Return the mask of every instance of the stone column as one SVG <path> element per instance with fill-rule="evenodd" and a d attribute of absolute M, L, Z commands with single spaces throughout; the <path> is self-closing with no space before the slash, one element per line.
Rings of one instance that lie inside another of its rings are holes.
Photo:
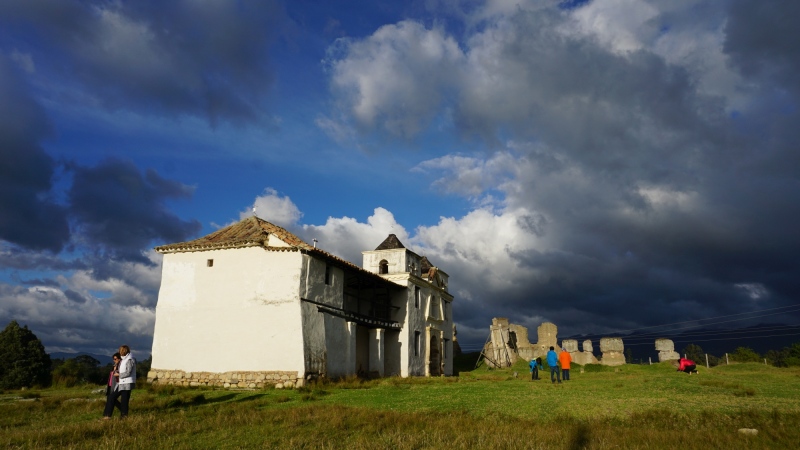
<path fill-rule="evenodd" d="M 536 356 L 544 356 L 549 351 L 549 347 L 553 346 L 557 352 L 559 350 L 557 342 L 557 327 L 555 324 L 548 322 L 543 322 L 537 329 L 537 333 L 538 339 L 536 347 Z"/>
<path fill-rule="evenodd" d="M 623 353 L 624 349 L 624 344 L 621 338 L 605 337 L 600 340 L 600 346 L 602 354 L 601 364 L 610 366 L 625 365 L 625 358 Z"/>
<path fill-rule="evenodd" d="M 565 350 L 570 353 L 574 353 L 578 352 L 578 341 L 573 339 L 564 339 L 566 340 L 562 340 L 562 349 Z"/>
<path fill-rule="evenodd" d="M 376 329 L 371 329 L 369 333 L 370 337 L 369 346 L 369 372 L 377 372 L 380 377 L 384 377 L 385 357 L 385 330 L 378 328 Z"/>
<path fill-rule="evenodd" d="M 422 345 L 422 357 L 424 366 L 424 370 L 423 372 L 425 377 L 430 377 L 430 345 L 431 327 L 427 326 L 424 333 L 422 337 L 423 340 Z"/>
<path fill-rule="evenodd" d="M 655 340 L 655 348 L 659 353 L 659 362 L 667 361 L 676 360 L 680 359 L 680 355 L 674 351 L 674 343 L 672 340 L 664 338 L 660 338 Z"/>
<path fill-rule="evenodd" d="M 357 372 L 356 362 L 357 342 L 357 323 L 348 321 L 346 325 L 348 337 L 346 342 L 347 346 L 346 356 L 347 360 L 346 366 L 347 368 L 346 375 L 355 375 Z"/>

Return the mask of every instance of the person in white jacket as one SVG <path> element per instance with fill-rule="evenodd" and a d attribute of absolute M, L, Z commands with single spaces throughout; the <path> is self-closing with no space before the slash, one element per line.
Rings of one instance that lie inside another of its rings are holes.
<path fill-rule="evenodd" d="M 122 418 L 127 417 L 131 390 L 135 388 L 136 376 L 136 363 L 127 345 L 123 345 L 119 347 L 119 353 L 122 357 L 115 375 L 118 380 L 111 395 L 112 397 L 107 403 L 103 416 L 104 419 L 110 419 L 113 414 L 114 406 L 118 406 Z"/>

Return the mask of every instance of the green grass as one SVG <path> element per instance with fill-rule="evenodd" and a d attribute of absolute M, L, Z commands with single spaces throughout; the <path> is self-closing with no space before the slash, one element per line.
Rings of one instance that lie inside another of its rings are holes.
<path fill-rule="evenodd" d="M 530 381 L 526 365 L 520 364 L 508 370 L 479 369 L 461 372 L 459 377 L 429 379 L 391 378 L 368 381 L 350 379 L 335 383 L 319 383 L 294 390 L 235 391 L 165 387 L 134 390 L 130 417 L 125 420 L 100 421 L 105 397 L 92 391 L 97 387 L 16 391 L 0 393 L 0 447 L 7 448 L 315 448 L 379 449 L 470 448 L 592 448 L 795 448 L 800 440 L 800 369 L 777 369 L 757 364 L 740 364 L 707 369 L 701 367 L 699 376 L 678 373 L 668 363 L 649 366 L 629 365 L 616 368 L 591 366 L 572 368 L 572 381 L 552 385 L 545 370 L 540 381 Z M 759 429 L 757 437 L 737 434 L 739 428 Z"/>

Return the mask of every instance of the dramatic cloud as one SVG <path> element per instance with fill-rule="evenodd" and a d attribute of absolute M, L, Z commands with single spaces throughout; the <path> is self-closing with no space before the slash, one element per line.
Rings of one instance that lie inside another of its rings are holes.
<path fill-rule="evenodd" d="M 615 0 L 556 8 L 556 2 L 490 2 L 464 15 L 473 26 L 457 44 L 448 34 L 408 21 L 382 29 L 362 40 L 350 41 L 333 63 L 332 82 L 340 113 L 351 115 L 364 132 L 414 137 L 442 124 L 437 117 L 451 117 L 453 132 L 489 143 L 490 155 L 449 155 L 417 164 L 417 172 L 432 176 L 437 191 L 472 198 L 477 209 L 460 218 L 442 218 L 436 226 L 419 228 L 410 240 L 456 276 L 451 284 L 460 300 L 455 319 L 469 331 L 487 324 L 491 315 L 513 317 L 517 322 L 553 320 L 567 333 L 591 333 L 747 310 L 755 300 L 774 307 L 793 303 L 800 293 L 800 268 L 795 256 L 800 247 L 794 226 L 800 219 L 797 140 L 797 76 L 794 32 L 785 9 L 767 5 L 752 9 L 744 2 L 731 2 L 731 9 L 705 2 L 654 2 Z M 414 47 L 415 39 L 399 31 L 413 28 L 421 35 L 436 36 L 436 43 L 453 42 L 451 56 L 428 59 L 429 73 L 391 68 L 412 63 L 415 56 L 396 51 L 379 51 Z M 374 111 L 391 111 L 393 123 L 414 123 L 399 134 Z M 451 94 L 427 99 L 429 86 Z"/>
<path fill-rule="evenodd" d="M 148 353 L 151 343 L 155 317 L 154 309 L 160 278 L 160 257 L 151 251 L 147 264 L 106 262 L 113 266 L 109 271 L 119 274 L 120 278 L 97 279 L 91 271 L 80 270 L 69 276 L 60 276 L 55 280 L 22 287 L 0 283 L 0 319 L 6 323 L 13 319 L 28 326 L 46 343 L 49 352 L 60 351 L 67 352 L 86 351 L 98 354 L 107 354 L 123 343 L 129 344 L 136 352 Z"/>
<path fill-rule="evenodd" d="M 303 225 L 301 229 L 297 230 L 298 235 L 308 242 L 317 239 L 320 248 L 343 258 L 360 266 L 362 262 L 362 251 L 373 250 L 385 240 L 389 234 L 395 234 L 401 242 L 405 243 L 408 239 L 407 231 L 396 221 L 392 213 L 384 208 L 379 207 L 374 210 L 373 215 L 368 218 L 366 223 L 360 223 L 355 219 L 347 217 L 337 218 L 329 217 L 324 225 Z"/>
<path fill-rule="evenodd" d="M 342 106 L 350 111 L 358 126 L 364 128 L 378 127 L 396 136 L 411 137 L 419 133 L 430 120 L 448 94 L 449 87 L 452 83 L 451 77 L 457 74 L 463 55 L 454 39 L 446 36 L 441 28 L 429 30 L 416 22 L 405 21 L 397 24 L 384 26 L 367 39 L 359 41 L 343 38 L 330 50 L 329 60 L 333 88 L 341 97 Z M 328 130 L 334 129 L 326 122 Z"/>
<path fill-rule="evenodd" d="M 0 141 L 0 239 L 32 249 L 59 252 L 70 236 L 64 209 L 49 197 L 56 168 L 55 162 L 41 147 L 40 142 L 50 131 L 46 116 L 37 103 L 28 96 L 28 89 L 17 74 L 11 62 L 0 53 Z"/>
<path fill-rule="evenodd" d="M 253 121 L 263 115 L 262 104 L 271 84 L 272 74 L 268 66 L 268 50 L 282 12 L 276 1 L 216 1 L 212 2 L 180 1 L 167 3 L 156 1 L 121 2 L 61 0 L 9 0 L 0 4 L 0 24 L 17 28 L 31 40 L 45 40 L 60 55 L 52 61 L 34 60 L 40 71 L 45 63 L 52 64 L 46 70 L 58 72 L 66 70 L 62 83 L 79 80 L 96 101 L 106 107 L 204 116 L 211 121 Z M 31 27 L 23 29 L 23 23 Z"/>
<path fill-rule="evenodd" d="M 308 12 L 307 4 L 226 0 L 192 1 L 11 0 L 0 3 L 0 185 L 0 282 L 0 320 L 19 319 L 45 334 L 48 348 L 104 348 L 98 341 L 124 339 L 147 348 L 160 275 L 152 244 L 187 240 L 201 233 L 200 221 L 182 218 L 170 210 L 173 201 L 204 194 L 192 216 L 212 225 L 255 213 L 356 264 L 391 233 L 450 274 L 460 341 L 482 345 L 492 316 L 504 316 L 533 328 L 545 320 L 556 322 L 562 335 L 606 332 L 795 304 L 800 296 L 800 238 L 795 229 L 800 217 L 798 102 L 800 98 L 799 32 L 792 22 L 800 7 L 789 2 L 682 0 L 432 0 L 401 8 L 378 2 L 351 10 L 336 2 Z M 306 224 L 301 206 L 323 202 L 334 210 L 345 203 L 375 211 L 368 217 L 333 216 Z M 209 212 L 226 189 L 257 193 L 264 187 L 257 179 L 272 181 L 248 208 Z M 272 96 L 281 106 L 282 133 L 263 133 L 241 123 L 262 123 Z M 242 162 L 226 156 L 243 152 L 266 157 Z M 799 323 L 792 313 L 762 319 Z M 276 62 L 281 76 L 277 90 L 270 64 Z M 116 159 L 107 159 L 104 148 L 119 148 Z"/>
<path fill-rule="evenodd" d="M 143 175 L 133 163 L 119 160 L 108 160 L 94 167 L 78 167 L 74 169 L 73 183 L 69 192 L 72 213 L 80 224 L 80 234 L 85 240 L 85 245 L 102 251 L 109 256 L 134 261 L 146 262 L 142 252 L 155 240 L 162 242 L 180 242 L 200 231 L 200 223 L 196 221 L 184 221 L 169 211 L 165 202 L 169 199 L 189 198 L 194 189 L 174 181 L 164 179 L 153 170 L 147 170 Z"/>

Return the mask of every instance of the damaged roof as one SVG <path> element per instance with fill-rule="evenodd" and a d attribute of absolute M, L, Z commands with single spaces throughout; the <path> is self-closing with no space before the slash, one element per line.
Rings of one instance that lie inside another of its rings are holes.
<path fill-rule="evenodd" d="M 353 270 L 386 283 L 391 286 L 398 286 L 393 283 L 386 281 L 381 277 L 337 256 L 315 247 L 307 243 L 292 233 L 283 228 L 254 216 L 220 229 L 208 235 L 194 240 L 155 247 L 156 251 L 160 253 L 177 253 L 251 247 L 261 247 L 269 251 L 299 251 L 319 256 L 343 268 Z M 288 247 L 280 246 L 270 246 L 268 241 L 270 233 L 288 245 Z"/>

